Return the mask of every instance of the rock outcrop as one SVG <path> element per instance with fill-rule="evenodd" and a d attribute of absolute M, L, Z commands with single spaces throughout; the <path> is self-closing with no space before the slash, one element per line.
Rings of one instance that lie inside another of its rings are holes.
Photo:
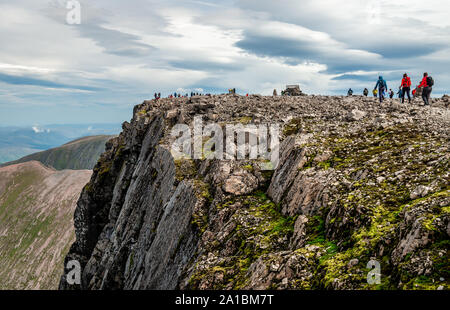
<path fill-rule="evenodd" d="M 434 99 L 431 107 L 420 106 L 418 100 L 409 105 L 390 99 L 379 105 L 376 98 L 313 96 L 289 97 L 220 95 L 146 101 L 135 107 L 133 119 L 123 124 L 123 132 L 107 144 L 106 150 L 95 167 L 91 180 L 81 194 L 75 214 L 76 239 L 65 261 L 78 260 L 82 267 L 81 285 L 68 285 L 66 269 L 60 283 L 60 289 L 384 289 L 449 289 L 449 238 L 450 234 L 449 195 L 449 114 L 447 97 Z M 201 116 L 204 123 L 231 124 L 259 124 L 280 123 L 282 130 L 279 164 L 274 171 L 262 171 L 257 160 L 175 159 L 171 152 L 172 143 L 171 128 L 176 124 L 192 124 L 194 116 Z M 381 283 L 368 284 L 366 263 L 376 259 L 381 265 Z"/>

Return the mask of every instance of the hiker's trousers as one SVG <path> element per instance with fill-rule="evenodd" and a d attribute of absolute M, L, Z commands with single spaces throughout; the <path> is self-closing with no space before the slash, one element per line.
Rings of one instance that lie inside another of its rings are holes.
<path fill-rule="evenodd" d="M 425 105 L 429 105 L 430 97 L 432 91 L 432 87 L 424 87 L 422 93 L 422 98 L 424 102 Z"/>
<path fill-rule="evenodd" d="M 383 101 L 384 97 L 384 92 L 385 88 L 384 87 L 380 87 L 379 90 L 379 97 L 380 103 Z"/>
<path fill-rule="evenodd" d="M 403 87 L 402 90 L 402 103 L 404 103 L 405 95 L 406 94 L 407 94 L 409 103 L 411 102 L 410 91 L 410 87 Z"/>

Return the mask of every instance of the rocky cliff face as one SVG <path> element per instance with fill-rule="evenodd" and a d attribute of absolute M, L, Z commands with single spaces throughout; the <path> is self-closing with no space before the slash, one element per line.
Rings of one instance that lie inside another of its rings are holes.
<path fill-rule="evenodd" d="M 82 285 L 69 285 L 66 280 L 67 268 L 60 282 L 60 289 L 378 289 L 448 289 L 450 280 L 448 254 L 450 230 L 449 198 L 449 97 L 435 100 L 431 108 L 388 101 L 381 105 L 374 98 L 309 96 L 299 97 L 224 96 L 166 99 L 145 102 L 135 107 L 132 122 L 124 123 L 121 135 L 109 142 L 79 200 L 75 213 L 76 242 L 72 246 L 65 261 L 78 260 L 82 267 Z M 279 166 L 273 171 L 261 171 L 256 160 L 174 160 L 170 150 L 173 140 L 169 131 L 175 123 L 191 124 L 194 116 L 203 116 L 203 122 L 256 124 L 277 122 L 283 126 Z M 381 283 L 367 283 L 367 262 L 377 260 L 381 267 Z"/>
<path fill-rule="evenodd" d="M 46 167 L 35 161 L 5 167 L 0 169 L 0 289 L 57 289 L 61 274 L 63 270 L 63 261 L 68 252 L 70 246 L 75 240 L 73 216 L 77 200 L 84 185 L 88 182 L 92 172 L 87 170 L 74 171 L 70 170 L 58 171 Z"/>

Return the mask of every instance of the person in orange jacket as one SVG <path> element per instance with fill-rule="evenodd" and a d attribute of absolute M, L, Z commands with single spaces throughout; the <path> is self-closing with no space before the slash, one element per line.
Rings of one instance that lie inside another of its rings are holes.
<path fill-rule="evenodd" d="M 425 105 L 429 105 L 430 97 L 432 91 L 432 87 L 434 84 L 434 82 L 432 78 L 425 72 L 423 75 L 423 78 L 421 82 L 418 86 L 419 88 L 422 87 L 423 89 L 422 94 L 422 98 L 424 102 Z"/>
<path fill-rule="evenodd" d="M 410 77 L 408 77 L 406 73 L 405 73 L 401 82 L 402 92 L 402 103 L 404 103 L 405 95 L 405 93 L 408 97 L 408 102 L 411 103 L 410 91 L 411 83 Z"/>

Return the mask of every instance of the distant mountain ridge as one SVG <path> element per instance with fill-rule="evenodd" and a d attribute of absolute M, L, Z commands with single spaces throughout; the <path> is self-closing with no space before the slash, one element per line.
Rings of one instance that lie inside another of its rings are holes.
<path fill-rule="evenodd" d="M 4 127 L 0 126 L 0 164 L 16 160 L 34 153 L 39 152 L 58 147 L 75 139 L 83 137 L 101 135 L 117 135 L 121 128 L 120 124 L 65 124 L 61 125 L 54 125 L 19 127 Z"/>
<path fill-rule="evenodd" d="M 104 151 L 106 142 L 116 136 L 110 135 L 100 135 L 98 136 L 94 136 L 84 137 L 67 143 L 61 146 L 26 156 L 17 160 L 0 165 L 0 167 L 3 167 L 15 164 L 27 162 L 35 160 L 40 162 L 48 167 L 52 167 L 57 170 L 72 169 L 74 170 L 93 169 L 100 156 Z"/>
<path fill-rule="evenodd" d="M 0 289 L 56 289 L 61 274 L 64 255 L 68 252 L 70 245 L 75 239 L 73 223 L 73 215 L 77 200 L 83 187 L 88 181 L 93 171 L 87 170 L 69 170 L 57 171 L 36 161 L 32 161 L 0 168 L 0 266 Z"/>

